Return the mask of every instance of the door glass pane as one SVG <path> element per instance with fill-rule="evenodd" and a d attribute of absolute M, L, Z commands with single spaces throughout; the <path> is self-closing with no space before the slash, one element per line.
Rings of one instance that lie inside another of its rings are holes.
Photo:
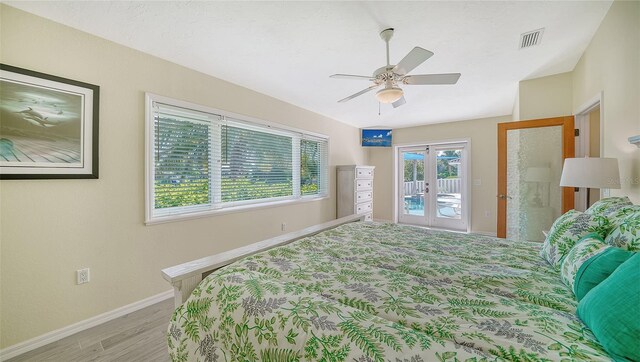
<path fill-rule="evenodd" d="M 455 219 L 461 219 L 462 215 L 462 164 L 461 160 L 462 154 L 462 149 L 458 148 L 454 148 L 446 150 L 438 150 L 436 156 L 436 190 L 437 194 L 436 211 L 436 217 L 440 218 Z"/>
<path fill-rule="evenodd" d="M 559 186 L 562 168 L 562 126 L 510 130 L 507 133 L 507 238 L 519 240 L 544 241 L 543 231 L 548 231 L 552 223 L 561 213 L 562 192 Z"/>
<path fill-rule="evenodd" d="M 404 200 L 403 215 L 425 216 L 424 202 L 425 180 L 424 166 L 425 152 L 423 151 L 415 151 L 413 152 L 403 152 L 404 172 L 403 194 Z"/>

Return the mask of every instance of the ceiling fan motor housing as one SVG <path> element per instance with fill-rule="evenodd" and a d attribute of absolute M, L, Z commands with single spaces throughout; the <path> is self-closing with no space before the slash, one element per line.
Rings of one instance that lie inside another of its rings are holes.
<path fill-rule="evenodd" d="M 380 33 L 380 37 L 386 42 L 390 41 L 390 40 L 393 36 L 394 32 L 394 28 L 389 28 L 382 30 Z"/>

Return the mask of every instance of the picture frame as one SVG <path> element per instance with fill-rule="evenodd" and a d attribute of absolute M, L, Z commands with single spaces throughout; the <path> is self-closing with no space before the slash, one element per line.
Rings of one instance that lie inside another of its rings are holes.
<path fill-rule="evenodd" d="M 99 175 L 98 153 L 99 149 L 99 86 L 0 63 L 0 179 L 97 179 Z"/>
<path fill-rule="evenodd" d="M 392 129 L 361 129 L 361 143 L 362 147 L 392 147 Z"/>

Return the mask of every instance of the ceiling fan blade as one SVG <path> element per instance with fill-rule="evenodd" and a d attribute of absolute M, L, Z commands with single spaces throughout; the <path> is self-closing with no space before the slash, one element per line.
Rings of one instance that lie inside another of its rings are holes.
<path fill-rule="evenodd" d="M 393 107 L 393 108 L 397 108 L 405 104 L 406 102 L 406 101 L 403 95 L 400 99 L 392 103 Z"/>
<path fill-rule="evenodd" d="M 433 74 L 413 75 L 405 77 L 402 82 L 409 85 L 435 85 L 456 84 L 461 75 L 460 73 L 450 73 L 446 74 Z"/>
<path fill-rule="evenodd" d="M 373 85 L 365 89 L 347 97 L 342 99 L 337 102 L 339 103 L 345 102 L 347 101 L 357 97 L 372 90 L 379 86 L 376 84 Z"/>
<path fill-rule="evenodd" d="M 353 75 L 347 74 L 334 74 L 329 77 L 331 78 L 344 79 L 363 80 L 368 80 L 372 81 L 375 79 L 370 76 Z"/>
<path fill-rule="evenodd" d="M 407 74 L 419 65 L 425 61 L 433 55 L 433 53 L 427 50 L 420 47 L 415 47 L 395 66 L 393 71 L 398 74 L 403 75 Z"/>

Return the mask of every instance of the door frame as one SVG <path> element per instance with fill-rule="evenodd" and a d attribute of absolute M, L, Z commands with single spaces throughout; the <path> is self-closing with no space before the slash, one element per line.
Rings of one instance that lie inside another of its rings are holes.
<path fill-rule="evenodd" d="M 507 195 L 507 155 L 506 151 L 507 143 L 507 132 L 510 130 L 558 126 L 562 126 L 562 159 L 573 158 L 575 153 L 575 145 L 574 116 L 563 116 L 550 118 L 508 122 L 498 124 L 498 183 L 496 199 L 497 199 L 497 237 L 502 238 L 506 238 L 506 213 L 507 199 L 498 197 L 500 195 Z M 562 213 L 566 212 L 574 207 L 574 187 L 562 187 Z"/>
<path fill-rule="evenodd" d="M 393 161 L 392 184 L 393 188 L 392 197 L 392 220 L 395 224 L 399 222 L 399 214 L 398 210 L 399 200 L 399 189 L 400 185 L 398 184 L 400 168 L 399 151 L 401 148 L 418 147 L 440 144 L 456 144 L 465 143 L 468 160 L 465 171 L 468 176 L 465 182 L 463 183 L 466 191 L 467 202 L 463 204 L 463 211 L 467 216 L 467 227 L 466 232 L 471 232 L 472 216 L 471 210 L 472 206 L 472 190 L 471 183 L 473 178 L 472 169 L 472 140 L 468 137 L 464 138 L 434 140 L 429 140 L 418 142 L 407 142 L 394 144 L 393 149 Z"/>
<path fill-rule="evenodd" d="M 575 127 L 580 130 L 580 136 L 576 145 L 576 157 L 595 157 L 589 153 L 590 135 L 590 127 L 586 127 L 590 122 L 590 113 L 595 109 L 599 107 L 599 114 L 600 118 L 599 125 L 599 157 L 604 157 L 604 134 L 605 130 L 604 125 L 604 92 L 601 91 L 574 111 L 575 121 Z M 575 209 L 588 208 L 587 201 L 587 188 L 580 188 L 577 194 Z M 595 189 L 599 196 L 599 198 L 608 197 L 609 189 Z"/>

